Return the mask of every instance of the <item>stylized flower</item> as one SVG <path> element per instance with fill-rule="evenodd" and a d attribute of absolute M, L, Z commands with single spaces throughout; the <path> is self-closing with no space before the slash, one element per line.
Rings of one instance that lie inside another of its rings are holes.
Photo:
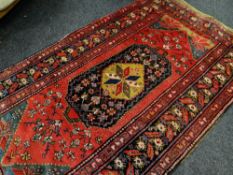
<path fill-rule="evenodd" d="M 91 86 L 93 87 L 97 87 L 97 83 L 93 83 L 92 81 Z"/>
<path fill-rule="evenodd" d="M 97 75 L 95 74 L 91 74 L 89 78 L 91 81 L 94 81 L 98 79 Z"/>
<path fill-rule="evenodd" d="M 154 75 L 155 74 L 158 78 L 159 77 L 163 74 L 159 71 L 155 71 Z"/>
<path fill-rule="evenodd" d="M 75 94 L 71 97 L 72 101 L 76 102 L 80 99 L 78 95 L 76 94 Z"/>
<path fill-rule="evenodd" d="M 182 49 L 182 46 L 180 44 L 176 44 L 176 49 Z"/>
<path fill-rule="evenodd" d="M 156 126 L 157 130 L 158 130 L 163 133 L 166 132 L 166 126 L 165 125 L 161 123 L 157 123 Z"/>
<path fill-rule="evenodd" d="M 34 141 L 39 140 L 43 139 L 42 138 L 41 134 L 40 133 L 36 133 L 33 137 L 33 139 Z"/>
<path fill-rule="evenodd" d="M 82 90 L 84 88 L 79 84 L 74 87 L 75 92 L 78 92 Z"/>
<path fill-rule="evenodd" d="M 75 128 L 72 130 L 72 134 L 76 135 L 80 132 L 80 128 Z"/>
<path fill-rule="evenodd" d="M 225 72 L 225 68 L 226 69 L 222 64 L 218 63 L 217 62 L 216 67 L 217 69 L 223 72 Z"/>
<path fill-rule="evenodd" d="M 196 22 L 197 20 L 197 18 L 192 16 L 191 19 L 192 21 Z"/>
<path fill-rule="evenodd" d="M 164 146 L 164 145 L 163 141 L 159 138 L 154 138 L 156 139 L 152 139 L 152 143 L 154 144 L 157 149 L 162 150 Z"/>
<path fill-rule="evenodd" d="M 163 47 L 163 49 L 168 50 L 172 49 L 171 48 L 169 44 L 164 44 Z"/>
<path fill-rule="evenodd" d="M 30 70 L 29 68 L 29 74 L 32 75 L 35 73 L 35 69 L 31 68 Z"/>
<path fill-rule="evenodd" d="M 22 154 L 21 155 L 21 159 L 25 161 L 27 161 L 31 159 L 31 156 L 29 152 L 27 151 Z"/>
<path fill-rule="evenodd" d="M 48 96 L 50 96 L 55 93 L 51 90 L 50 89 L 47 93 Z"/>
<path fill-rule="evenodd" d="M 188 95 L 192 98 L 197 99 L 197 92 L 193 89 L 191 89 L 188 91 Z"/>
<path fill-rule="evenodd" d="M 179 42 L 179 38 L 178 37 L 174 37 L 171 39 L 177 43 Z"/>
<path fill-rule="evenodd" d="M 49 69 L 47 68 L 43 68 L 42 72 L 45 74 L 49 73 Z"/>
<path fill-rule="evenodd" d="M 203 82 L 208 85 L 211 86 L 212 84 L 212 80 L 208 77 L 204 76 L 203 78 Z"/>
<path fill-rule="evenodd" d="M 107 110 L 107 113 L 111 116 L 115 115 L 116 114 L 116 110 L 112 108 L 111 108 Z"/>
<path fill-rule="evenodd" d="M 118 29 L 115 28 L 113 29 L 112 30 L 113 33 L 118 33 Z"/>
<path fill-rule="evenodd" d="M 83 42 L 86 46 L 87 45 L 89 44 L 89 41 L 86 39 L 84 39 Z"/>
<path fill-rule="evenodd" d="M 84 146 L 85 151 L 86 150 L 90 150 L 93 149 L 93 145 L 90 143 L 86 143 Z"/>
<path fill-rule="evenodd" d="M 69 49 L 68 47 L 67 52 L 71 54 L 72 53 L 74 52 L 74 49 L 70 48 Z"/>
<path fill-rule="evenodd" d="M 117 169 L 124 169 L 125 168 L 125 164 L 120 158 L 116 158 L 114 161 L 114 167 Z"/>
<path fill-rule="evenodd" d="M 53 138 L 52 136 L 46 136 L 44 139 L 44 143 L 51 143 Z"/>
<path fill-rule="evenodd" d="M 148 78 L 149 80 L 153 82 L 157 79 L 154 75 L 150 75 Z"/>
<path fill-rule="evenodd" d="M 150 66 L 150 61 L 145 59 L 144 58 L 143 64 L 148 66 L 149 64 Z"/>
<path fill-rule="evenodd" d="M 179 108 L 175 107 L 174 109 L 173 107 L 173 111 L 177 116 L 182 117 L 182 113 Z"/>
<path fill-rule="evenodd" d="M 71 151 L 70 150 L 67 154 L 68 158 L 72 160 L 75 160 L 76 158 L 75 153 Z"/>
<path fill-rule="evenodd" d="M 121 25 L 121 22 L 119 21 L 114 22 L 117 24 L 115 25 L 119 25 L 117 26 Z"/>
<path fill-rule="evenodd" d="M 129 14 L 131 18 L 135 18 L 136 17 L 135 13 L 132 12 Z"/>
<path fill-rule="evenodd" d="M 46 99 L 43 105 L 45 106 L 49 106 L 51 104 L 51 100 L 50 99 Z"/>
<path fill-rule="evenodd" d="M 129 26 L 130 24 L 131 26 L 132 22 L 131 20 L 127 20 L 126 22 Z"/>
<path fill-rule="evenodd" d="M 113 107 L 115 103 L 113 101 L 109 101 L 108 104 L 110 107 Z"/>
<path fill-rule="evenodd" d="M 60 92 L 56 92 L 56 94 L 58 98 L 62 98 L 62 93 Z"/>
<path fill-rule="evenodd" d="M 140 13 L 141 16 L 145 17 L 146 16 L 146 12 L 145 14 L 142 10 Z"/>
<path fill-rule="evenodd" d="M 55 120 L 54 125 L 54 126 L 61 127 L 62 123 L 62 121 L 60 120 Z"/>
<path fill-rule="evenodd" d="M 44 127 L 44 123 L 39 121 L 36 122 L 35 130 L 41 131 L 43 128 Z"/>
<path fill-rule="evenodd" d="M 141 139 L 140 139 L 136 141 L 136 148 L 140 151 L 142 151 L 146 150 L 147 147 L 145 142 Z"/>
<path fill-rule="evenodd" d="M 133 58 L 129 55 L 126 55 L 125 58 L 128 62 L 129 61 Z"/>
<path fill-rule="evenodd" d="M 30 147 L 30 143 L 28 139 L 27 141 L 24 142 L 24 147 L 26 148 Z"/>
<path fill-rule="evenodd" d="M 96 119 L 96 115 L 95 117 L 93 113 L 89 113 L 87 116 L 87 119 L 92 122 L 93 121 Z"/>
<path fill-rule="evenodd" d="M 116 109 L 119 110 L 120 110 L 125 106 L 121 103 L 123 102 L 118 102 L 116 105 Z"/>
<path fill-rule="evenodd" d="M 83 86 L 87 87 L 90 83 L 91 82 L 87 79 L 84 79 L 80 82 L 84 85 Z"/>
<path fill-rule="evenodd" d="M 100 32 L 101 34 L 105 34 L 106 32 L 106 30 L 105 29 L 101 29 Z"/>
<path fill-rule="evenodd" d="M 55 154 L 55 159 L 61 161 L 64 156 L 64 152 L 60 150 L 61 151 L 55 151 L 54 156 Z"/>
<path fill-rule="evenodd" d="M 142 169 L 145 165 L 144 162 L 140 157 L 137 156 L 133 158 L 133 164 L 135 167 L 136 168 Z"/>
<path fill-rule="evenodd" d="M 64 63 L 68 61 L 68 58 L 63 56 L 62 58 L 61 56 L 61 62 L 65 62 Z"/>
<path fill-rule="evenodd" d="M 223 85 L 223 83 L 224 85 L 226 81 L 226 77 L 224 75 L 220 74 L 218 75 L 216 75 L 217 80 Z"/>
<path fill-rule="evenodd" d="M 70 145 L 73 149 L 74 148 L 79 146 L 80 144 L 80 140 L 78 139 L 76 139 L 74 140 L 70 143 Z"/>
<path fill-rule="evenodd" d="M 197 113 L 198 112 L 198 108 L 193 104 L 189 104 L 188 107 L 192 112 Z"/>
<path fill-rule="evenodd" d="M 94 102 L 92 103 L 96 105 L 100 104 L 100 97 L 96 96 L 92 96 L 91 99 L 91 101 Z"/>
<path fill-rule="evenodd" d="M 80 52 L 84 52 L 85 50 L 86 49 L 82 46 L 81 46 L 78 48 Z"/>
<path fill-rule="evenodd" d="M 15 146 L 19 146 L 21 142 L 21 138 L 20 137 L 16 137 L 14 140 L 14 142 L 13 142 Z"/>
<path fill-rule="evenodd" d="M 47 59 L 47 61 L 50 65 L 54 63 L 54 59 L 51 57 Z"/>
<path fill-rule="evenodd" d="M 108 119 L 109 115 L 108 115 L 104 112 L 102 113 L 100 113 L 102 114 L 98 117 L 99 121 L 104 121 Z"/>
<path fill-rule="evenodd" d="M 28 82 L 26 78 L 21 78 L 20 81 L 23 85 L 26 85 Z"/>
<path fill-rule="evenodd" d="M 91 136 L 91 131 L 89 130 L 84 130 L 84 132 L 85 136 L 90 138 Z"/>
<path fill-rule="evenodd" d="M 96 37 L 92 39 L 94 40 L 93 41 L 96 43 L 100 43 L 100 39 Z"/>
<path fill-rule="evenodd" d="M 182 55 L 181 60 L 183 62 L 185 62 L 189 59 L 187 57 L 183 56 Z"/>
<path fill-rule="evenodd" d="M 105 104 L 101 104 L 101 108 L 104 110 L 105 110 L 109 107 Z"/>

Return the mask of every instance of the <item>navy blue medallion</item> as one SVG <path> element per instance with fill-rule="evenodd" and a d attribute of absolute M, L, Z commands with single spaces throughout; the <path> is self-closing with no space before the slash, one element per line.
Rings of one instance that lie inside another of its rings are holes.
<path fill-rule="evenodd" d="M 67 98 L 66 96 L 67 101 L 80 117 L 81 121 L 87 126 L 94 126 L 106 128 L 115 124 L 123 115 L 126 112 L 142 99 L 146 95 L 159 84 L 171 75 L 171 64 L 166 58 L 158 54 L 155 49 L 145 45 L 133 45 L 104 62 L 94 67 L 82 74 L 74 78 L 69 84 Z"/>

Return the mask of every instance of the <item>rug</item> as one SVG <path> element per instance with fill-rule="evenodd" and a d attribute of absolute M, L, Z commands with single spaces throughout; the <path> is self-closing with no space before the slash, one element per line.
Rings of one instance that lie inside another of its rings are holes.
<path fill-rule="evenodd" d="M 232 42 L 233 34 L 232 30 L 209 16 L 203 14 L 181 0 L 138 0 L 114 13 L 95 21 L 89 25 L 68 35 L 60 41 L 7 69 L 0 73 L 0 165 L 1 173 L 7 175 L 50 175 L 67 174 L 88 175 L 92 174 L 101 175 L 135 175 L 144 174 L 157 175 L 169 173 L 190 151 L 231 103 L 233 98 L 233 55 Z"/>

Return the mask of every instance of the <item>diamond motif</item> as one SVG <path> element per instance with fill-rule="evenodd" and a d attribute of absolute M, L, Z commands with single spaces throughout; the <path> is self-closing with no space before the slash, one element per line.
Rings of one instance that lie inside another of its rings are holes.
<path fill-rule="evenodd" d="M 102 80 L 101 85 L 102 89 L 108 91 L 111 98 L 116 99 L 122 99 L 129 100 L 133 98 L 142 92 L 144 88 L 144 66 L 141 64 L 130 64 L 114 63 L 109 66 L 103 70 L 102 75 Z"/>

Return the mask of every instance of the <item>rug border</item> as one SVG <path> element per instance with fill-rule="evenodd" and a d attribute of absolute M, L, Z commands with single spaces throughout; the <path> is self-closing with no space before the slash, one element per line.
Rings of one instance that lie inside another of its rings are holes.
<path fill-rule="evenodd" d="M 214 129 L 214 125 L 216 125 L 220 118 L 222 118 L 224 114 L 229 108 L 233 103 L 233 98 L 224 106 L 223 107 L 214 118 L 203 131 L 193 142 L 179 158 L 173 163 L 171 167 L 166 170 L 165 170 L 164 174 L 166 175 L 172 171 L 183 161 L 190 155 L 191 155 L 194 150 L 195 152 L 195 150 L 199 145 L 205 138 L 210 131 Z"/>
<path fill-rule="evenodd" d="M 143 4 L 148 2 L 152 0 L 135 0 L 125 6 L 122 7 L 111 13 L 107 14 L 104 16 L 100 18 L 96 19 L 72 32 L 65 35 L 55 42 L 43 47 L 42 49 L 37 51 L 31 55 L 25 57 L 24 59 L 17 62 L 6 68 L 0 69 L 0 76 L 0 80 L 5 78 L 1 78 L 2 77 L 4 77 L 3 73 L 7 71 L 10 72 L 7 76 L 9 76 L 13 74 L 18 71 L 11 70 L 16 68 L 21 64 L 27 64 L 21 68 L 28 66 L 27 62 L 37 56 L 39 57 L 44 52 L 52 52 L 49 50 L 54 50 L 54 47 L 58 47 L 58 49 L 62 47 L 71 37 L 74 33 L 80 33 L 88 28 L 90 28 L 94 25 L 106 18 L 110 17 L 111 19 L 111 16 L 118 13 L 124 9 L 126 9 L 132 6 L 133 5 L 137 5 L 141 3 Z M 217 24 L 217 26 L 222 28 L 225 32 L 231 35 L 233 35 L 233 28 L 230 27 L 226 25 L 222 22 L 214 17 L 203 12 L 199 10 L 184 0 L 174 0 L 174 2 L 178 3 L 180 6 L 191 9 L 194 12 L 199 16 L 203 18 L 207 18 L 207 20 L 211 21 L 216 24 Z M 171 0 L 167 0 L 165 1 L 169 1 Z"/>
<path fill-rule="evenodd" d="M 199 16 L 201 17 L 199 18 L 204 18 L 216 24 L 226 32 L 232 35 L 233 35 L 233 28 L 232 28 L 229 26 L 225 24 L 219 20 L 217 18 L 210 15 L 204 12 L 199 10 L 195 7 L 189 3 L 184 0 L 174 0 L 174 2 L 175 2 L 181 6 L 187 8 L 191 10 Z M 233 41 L 232 42 L 233 44 Z"/>
<path fill-rule="evenodd" d="M 97 25 L 99 27 L 105 24 L 101 22 L 105 20 L 104 19 L 110 18 L 109 20 L 115 19 L 111 16 L 122 14 L 123 14 L 131 8 L 135 8 L 135 6 L 144 4 L 145 3 L 152 1 L 153 0 L 146 0 L 146 2 L 134 1 L 122 7 L 117 9 L 113 12 L 105 15 L 99 18 L 95 19 L 88 23 L 77 29 L 75 29 L 69 33 L 66 34 L 59 39 L 53 43 L 48 44 L 43 47 L 42 49 L 38 50 L 30 55 L 6 68 L 0 69 L 0 80 L 5 79 L 5 76 L 8 77 L 12 75 L 25 67 L 29 66 L 32 63 L 34 63 L 34 57 L 42 57 L 37 60 L 39 60 L 47 56 L 52 52 L 54 52 L 63 47 L 70 42 L 70 40 L 73 36 L 75 33 L 77 36 L 77 33 L 81 34 L 83 31 L 84 35 L 87 29 L 91 29 L 93 31 L 97 30 L 92 28 L 92 26 Z M 21 64 L 26 64 L 23 66 L 18 70 L 12 70 L 17 68 Z M 4 72 L 9 72 L 8 75 L 4 75 Z M 30 63 L 26 62 L 30 61 Z"/>
<path fill-rule="evenodd" d="M 189 153 L 191 153 L 192 149 L 196 148 L 198 145 L 202 140 L 207 133 L 213 126 L 220 117 L 232 103 L 233 101 L 233 97 L 226 105 L 225 104 L 221 110 L 201 133 L 194 141 L 192 145 L 188 147 L 186 151 L 181 155 L 179 159 L 176 160 L 170 168 L 165 171 L 165 175 L 166 174 L 173 170 L 177 165 L 181 161 L 188 156 Z M 195 8 L 194 7 L 183 0 L 174 0 L 174 2 L 176 2 L 182 7 L 186 7 L 192 11 L 199 17 L 203 19 L 207 19 L 207 20 L 212 22 L 218 26 L 220 28 L 224 30 L 232 35 L 233 33 L 233 29 L 227 26 L 215 18 L 200 11 Z M 45 48 L 46 50 L 51 48 L 49 47 L 51 47 L 55 46 L 61 42 L 64 42 L 64 44 L 68 44 L 65 42 L 69 41 L 69 37 L 70 37 L 74 34 L 86 29 L 88 27 L 93 25 L 97 21 L 101 21 L 102 19 L 118 12 L 122 9 L 126 8 L 124 7 L 119 9 L 115 12 L 107 15 L 94 21 L 87 25 L 67 35 L 59 41 L 55 43 L 47 48 Z M 0 71 L 0 76 L 1 74 L 1 73 L 9 68 L 14 67 L 12 68 L 17 67 L 17 64 L 21 64 L 22 62 L 27 61 L 27 58 L 5 69 L 1 70 Z M 44 49 L 43 48 L 42 50 L 37 53 L 43 53 L 44 51 Z M 27 57 L 29 58 L 33 58 L 35 55 L 34 53 L 31 57 Z M 131 3 L 126 6 L 127 7 L 133 4 Z M 145 2 L 149 2 L 149 0 L 148 1 Z"/>
<path fill-rule="evenodd" d="M 230 107 L 233 103 L 233 97 L 227 104 L 223 106 L 222 110 L 220 111 L 219 112 L 203 131 L 193 142 L 179 158 L 174 162 L 170 168 L 166 170 L 164 174 L 166 174 L 166 175 L 172 171 L 183 161 L 194 151 L 205 138 L 207 135 L 214 127 L 219 121 L 219 120 Z M 215 23 L 221 28 L 232 35 L 233 35 L 233 28 L 232 28 L 229 26 L 228 26 L 216 18 L 206 13 L 199 10 L 195 7 L 189 3 L 184 0 L 174 0 L 176 3 L 186 8 L 188 8 L 192 10 L 195 13 L 202 18 L 204 18 L 211 22 Z M 232 42 L 233 44 L 233 39 Z"/>

